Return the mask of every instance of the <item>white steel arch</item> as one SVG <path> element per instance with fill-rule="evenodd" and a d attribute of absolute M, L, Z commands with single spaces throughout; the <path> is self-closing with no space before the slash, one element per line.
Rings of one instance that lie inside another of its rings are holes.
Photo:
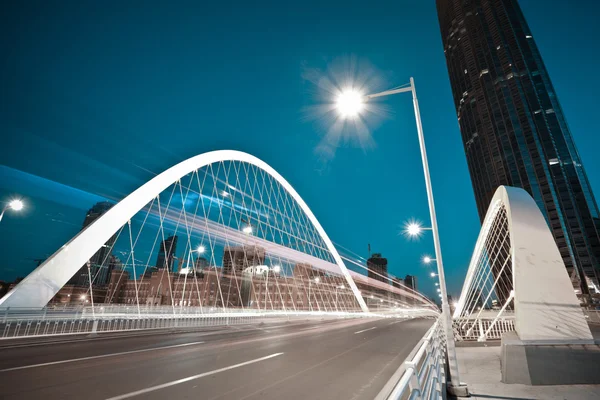
<path fill-rule="evenodd" d="M 489 207 L 478 238 L 459 300 L 454 313 L 454 318 L 473 321 L 472 325 L 485 314 L 490 314 L 490 310 L 485 310 L 490 295 L 485 296 L 482 277 L 486 272 L 492 287 L 487 289 L 489 294 L 495 290 L 511 291 L 510 297 L 503 296 L 502 313 L 513 298 L 514 304 L 515 330 L 522 341 L 542 341 L 591 340 L 592 336 L 582 311 L 560 253 L 545 219 L 534 200 L 525 190 L 519 188 L 500 186 L 496 191 Z M 499 272 L 492 273 L 489 268 L 498 263 L 507 270 L 508 287 L 499 288 Z M 504 249 L 500 244 L 505 241 Z"/>
<path fill-rule="evenodd" d="M 186 160 L 166 170 L 143 185 L 122 200 L 64 245 L 31 273 L 10 292 L 0 300 L 0 308 L 14 307 L 43 308 L 68 281 L 120 227 L 129 222 L 134 215 L 168 187 L 193 171 L 213 163 L 224 161 L 236 161 L 249 163 L 261 169 L 274 178 L 296 201 L 315 228 L 331 253 L 363 311 L 368 312 L 368 308 L 348 270 L 332 242 L 308 206 L 292 186 L 275 170 L 265 162 L 247 153 L 231 150 L 220 150 L 201 154 Z"/>

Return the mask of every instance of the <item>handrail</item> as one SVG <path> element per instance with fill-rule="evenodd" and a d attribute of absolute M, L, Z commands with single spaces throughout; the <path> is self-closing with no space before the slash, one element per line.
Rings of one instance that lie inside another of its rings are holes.
<path fill-rule="evenodd" d="M 375 400 L 394 400 L 407 398 L 414 399 L 440 399 L 445 398 L 445 368 L 446 364 L 445 347 L 445 339 L 442 324 L 439 317 L 411 352 L 409 356 L 398 369 L 377 396 Z"/>

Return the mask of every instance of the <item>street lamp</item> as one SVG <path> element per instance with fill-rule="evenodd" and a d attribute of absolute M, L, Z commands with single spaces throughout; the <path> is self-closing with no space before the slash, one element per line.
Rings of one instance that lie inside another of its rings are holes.
<path fill-rule="evenodd" d="M 341 92 L 336 101 L 336 106 L 342 117 L 343 118 L 353 118 L 357 117 L 364 108 L 365 104 L 362 94 L 354 89 L 350 88 L 345 90 Z"/>
<path fill-rule="evenodd" d="M 251 234 L 253 231 L 251 226 L 247 226 L 243 228 L 243 232 L 247 234 Z"/>
<path fill-rule="evenodd" d="M 432 277 L 438 276 L 439 275 L 434 272 L 431 272 L 430 275 Z"/>
<path fill-rule="evenodd" d="M 442 310 L 445 333 L 451 383 L 450 392 L 455 395 L 466 396 L 468 392 L 466 386 L 461 386 L 457 361 L 450 309 L 447 300 L 447 294 L 436 215 L 424 137 L 414 79 L 411 76 L 409 85 L 373 94 L 362 96 L 355 90 L 345 90 L 337 100 L 337 107 L 343 117 L 356 117 L 363 109 L 366 102 L 374 98 L 407 92 L 412 92 L 415 117 L 427 194 L 434 245 L 440 284 L 443 296 L 442 301 Z M 418 229 L 414 225 L 409 232 L 420 233 L 422 228 Z"/>
<path fill-rule="evenodd" d="M 433 228 L 422 227 L 419 223 L 415 222 L 409 222 L 405 224 L 405 233 L 407 236 L 416 238 L 422 235 L 424 230 L 430 230 Z"/>
<path fill-rule="evenodd" d="M 19 199 L 14 199 L 7 203 L 3 208 L 1 213 L 0 214 L 0 221 L 1 221 L 3 217 L 6 210 L 10 209 L 14 211 L 21 211 L 24 207 L 24 203 Z"/>
<path fill-rule="evenodd" d="M 423 263 L 428 264 L 434 261 L 437 261 L 429 256 L 424 256 L 422 259 Z"/>
<path fill-rule="evenodd" d="M 203 254 L 206 251 L 205 246 L 201 245 L 199 245 L 197 249 L 197 251 L 199 254 Z"/>
<path fill-rule="evenodd" d="M 273 268 L 273 272 L 277 274 L 279 274 L 281 270 L 281 267 L 279 265 L 275 265 Z"/>

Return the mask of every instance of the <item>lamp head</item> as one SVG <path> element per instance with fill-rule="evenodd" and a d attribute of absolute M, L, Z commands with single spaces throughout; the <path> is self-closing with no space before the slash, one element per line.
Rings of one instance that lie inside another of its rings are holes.
<path fill-rule="evenodd" d="M 346 89 L 341 92 L 336 101 L 336 106 L 339 112 L 343 118 L 353 118 L 357 117 L 364 108 L 365 100 L 362 94 L 354 89 L 350 88 L 351 89 Z"/>
<path fill-rule="evenodd" d="M 15 199 L 9 202 L 9 208 L 10 208 L 15 211 L 19 211 L 23 209 L 24 205 L 22 201 L 18 199 Z"/>

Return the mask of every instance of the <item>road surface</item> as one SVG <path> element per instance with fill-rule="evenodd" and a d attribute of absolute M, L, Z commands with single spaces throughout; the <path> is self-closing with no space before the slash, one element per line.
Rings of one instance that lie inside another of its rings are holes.
<path fill-rule="evenodd" d="M 172 399 L 373 399 L 432 324 L 432 320 L 407 320 L 381 319 L 375 320 L 323 321 L 269 324 L 261 326 L 218 327 L 212 330 L 81 339 L 61 339 L 50 344 L 10 344 L 0 341 L 0 372 L 0 398 L 5 399 Z"/>

